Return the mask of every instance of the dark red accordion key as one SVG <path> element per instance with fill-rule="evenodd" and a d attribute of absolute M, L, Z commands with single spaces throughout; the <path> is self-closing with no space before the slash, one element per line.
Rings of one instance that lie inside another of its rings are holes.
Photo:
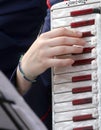
<path fill-rule="evenodd" d="M 76 16 L 89 14 L 93 13 L 93 9 L 85 9 L 83 10 L 79 10 L 73 11 L 69 14 L 72 16 Z"/>
<path fill-rule="evenodd" d="M 91 92 L 92 90 L 92 86 L 84 86 L 86 87 L 77 88 L 73 88 L 72 91 L 73 94 L 86 92 Z"/>
<path fill-rule="evenodd" d="M 77 99 L 72 101 L 72 104 L 75 105 L 80 105 L 85 104 L 92 103 L 92 98 L 84 98 L 82 99 Z"/>
<path fill-rule="evenodd" d="M 91 80 L 91 74 L 86 75 L 76 76 L 72 77 L 72 82 L 77 82 L 82 81 Z"/>
<path fill-rule="evenodd" d="M 90 59 L 86 59 L 76 60 L 72 65 L 72 66 L 76 66 L 81 65 L 91 64 L 92 60 L 94 60 L 94 58 L 88 58 Z"/>
<path fill-rule="evenodd" d="M 70 16 L 74 17 L 73 16 L 85 15 L 93 13 L 101 13 L 101 12 L 100 8 L 96 8 L 92 9 L 94 8 L 90 8 L 88 9 L 78 10 L 70 12 Z"/>
<path fill-rule="evenodd" d="M 88 32 L 82 32 L 82 37 L 87 37 L 94 36 L 94 33 L 93 35 L 91 31 L 86 31 Z"/>
<path fill-rule="evenodd" d="M 87 126 L 83 127 L 73 128 L 73 130 L 94 130 L 93 127 L 94 126 Z"/>
<path fill-rule="evenodd" d="M 86 47 L 84 48 L 82 53 L 90 53 L 94 47 Z"/>
<path fill-rule="evenodd" d="M 70 27 L 71 25 L 71 28 L 73 28 L 85 26 L 91 25 L 95 24 L 95 20 L 93 18 L 92 20 L 88 20 L 82 21 L 71 23 Z"/>
<path fill-rule="evenodd" d="M 74 116 L 73 119 L 74 122 L 83 121 L 87 120 L 96 119 L 92 117 L 92 114 L 88 114 L 86 115 Z"/>
<path fill-rule="evenodd" d="M 85 47 L 84 49 L 83 47 L 83 52 L 79 54 L 91 53 L 92 49 L 96 48 L 94 47 Z M 79 55 L 75 53 L 76 54 L 71 54 L 74 55 Z"/>

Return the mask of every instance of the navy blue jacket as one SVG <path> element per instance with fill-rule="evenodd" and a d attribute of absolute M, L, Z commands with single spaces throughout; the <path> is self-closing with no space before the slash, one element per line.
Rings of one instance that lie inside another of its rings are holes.
<path fill-rule="evenodd" d="M 36 38 L 39 31 L 41 25 L 44 20 L 44 18 L 46 15 L 46 8 L 47 10 L 46 0 L 16 0 L 18 1 L 12 0 L 0 0 L 0 69 L 7 75 L 8 79 L 16 66 L 18 62 L 20 55 L 25 52 Z"/>
<path fill-rule="evenodd" d="M 47 16 L 46 19 L 45 17 L 47 8 L 45 0 L 19 0 L 15 2 L 14 0 L 1 0 L 0 3 L 0 63 L 0 68 L 8 78 L 10 78 L 12 73 L 16 67 L 20 58 L 21 54 L 25 53 L 36 38 L 42 24 L 45 18 L 45 22 L 43 28 L 42 32 L 45 32 L 50 30 L 50 12 L 48 8 Z M 37 78 L 37 82 L 33 84 L 33 85 L 24 96 L 24 98 L 28 104 L 29 104 L 32 109 L 40 118 L 45 124 L 48 128 L 50 130 L 52 130 L 51 125 L 52 127 L 51 120 L 51 70 L 49 69 L 44 73 Z M 55 4 L 56 2 L 60 2 L 60 0 L 51 0 L 52 4 Z"/>

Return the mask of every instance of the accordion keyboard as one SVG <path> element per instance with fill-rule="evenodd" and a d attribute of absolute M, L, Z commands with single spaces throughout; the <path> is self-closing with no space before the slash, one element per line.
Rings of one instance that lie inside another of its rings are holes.
<path fill-rule="evenodd" d="M 67 67 L 56 67 L 52 68 L 52 114 L 53 130 L 101 130 L 101 76 L 101 11 L 100 13 L 101 0 L 69 0 L 67 1 L 61 2 L 52 6 L 51 9 L 51 29 L 59 28 L 60 27 L 64 27 L 77 30 L 82 31 L 83 35 L 84 40 L 85 39 L 87 43 L 84 47 L 83 52 L 82 54 L 70 55 L 62 55 L 61 58 L 64 58 L 71 57 L 75 59 L 75 63 L 71 66 Z"/>

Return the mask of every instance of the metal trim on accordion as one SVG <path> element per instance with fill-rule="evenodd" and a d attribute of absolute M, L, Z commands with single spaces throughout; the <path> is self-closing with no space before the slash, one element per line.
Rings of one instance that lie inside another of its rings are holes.
<path fill-rule="evenodd" d="M 87 43 L 84 47 L 83 53 L 82 54 L 70 55 L 62 55 L 61 58 L 64 58 L 71 57 L 75 59 L 75 63 L 71 66 L 67 67 L 56 67 L 52 68 L 52 120 L 53 130 L 101 130 L 101 76 L 101 0 L 69 0 L 67 1 L 61 2 L 56 4 L 51 7 L 51 29 L 53 29 L 61 27 L 65 27 L 70 29 L 74 29 L 80 31 L 82 31 L 83 35 L 83 37 L 86 41 Z"/>

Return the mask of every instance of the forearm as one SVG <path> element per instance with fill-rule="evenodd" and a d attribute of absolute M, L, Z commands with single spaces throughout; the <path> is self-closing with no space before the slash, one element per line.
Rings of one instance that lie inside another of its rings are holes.
<path fill-rule="evenodd" d="M 16 85 L 18 89 L 18 91 L 22 94 L 24 94 L 31 86 L 33 82 L 36 82 L 35 78 L 37 77 L 35 76 L 31 76 L 31 75 L 28 70 L 28 66 L 25 65 L 26 66 L 25 69 L 23 65 L 24 64 L 26 63 L 23 61 L 22 60 L 22 59 L 21 57 L 17 68 L 16 75 Z M 24 59 L 26 59 L 26 55 L 25 58 Z M 22 64 L 22 62 L 24 63 Z"/>

